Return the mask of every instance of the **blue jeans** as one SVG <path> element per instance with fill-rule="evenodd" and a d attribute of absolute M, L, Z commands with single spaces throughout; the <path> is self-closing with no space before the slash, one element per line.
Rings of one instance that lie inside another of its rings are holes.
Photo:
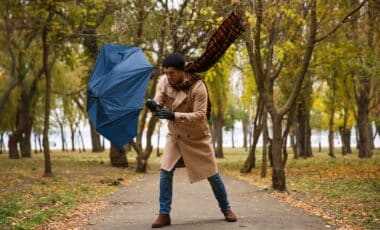
<path fill-rule="evenodd" d="M 173 185 L 173 176 L 175 168 L 171 171 L 166 171 L 161 169 L 160 174 L 160 192 L 159 199 L 160 207 L 159 214 L 169 214 L 171 210 L 172 197 Z M 223 182 L 221 177 L 219 173 L 207 178 L 210 184 L 216 199 L 222 212 L 226 211 L 231 209 L 227 197 L 227 193 Z"/>

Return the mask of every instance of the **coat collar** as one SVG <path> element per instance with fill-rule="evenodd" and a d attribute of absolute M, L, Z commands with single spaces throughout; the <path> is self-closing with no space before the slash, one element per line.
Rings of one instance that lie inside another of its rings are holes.
<path fill-rule="evenodd" d="M 182 91 L 178 91 L 176 95 L 175 99 L 172 105 L 172 109 L 173 111 L 187 98 L 187 94 L 184 91 L 180 90 Z"/>

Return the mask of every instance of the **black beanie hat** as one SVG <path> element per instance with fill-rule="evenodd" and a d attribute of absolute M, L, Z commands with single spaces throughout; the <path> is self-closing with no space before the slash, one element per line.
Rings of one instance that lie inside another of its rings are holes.
<path fill-rule="evenodd" d="M 165 58 L 162 65 L 164 68 L 173 67 L 179 70 L 184 70 L 185 66 L 185 62 L 184 57 L 181 53 L 177 53 L 177 52 L 169 55 Z"/>

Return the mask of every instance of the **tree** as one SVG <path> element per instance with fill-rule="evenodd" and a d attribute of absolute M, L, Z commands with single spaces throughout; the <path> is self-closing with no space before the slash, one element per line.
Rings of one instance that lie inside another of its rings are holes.
<path fill-rule="evenodd" d="M 249 20 L 254 23 L 254 28 L 251 33 L 247 33 L 245 38 L 246 46 L 248 51 L 250 63 L 256 82 L 258 91 L 264 102 L 264 104 L 271 117 L 273 134 L 272 145 L 273 162 L 272 173 L 272 186 L 275 190 L 286 191 L 286 186 L 284 164 L 282 153 L 282 149 L 286 135 L 286 128 L 284 134 L 282 125 L 284 118 L 288 113 L 294 104 L 301 88 L 304 79 L 305 79 L 312 56 L 315 44 L 325 39 L 337 30 L 342 23 L 340 23 L 331 30 L 321 37 L 317 37 L 317 4 L 316 0 L 281 3 L 279 2 L 271 3 L 259 0 L 251 2 L 249 6 L 250 13 L 253 17 Z M 287 100 L 280 106 L 275 100 L 274 96 L 276 83 L 281 77 L 281 72 L 283 68 L 290 68 L 295 64 L 299 67 L 295 69 L 295 83 Z M 299 57 L 302 51 L 301 63 L 294 63 L 292 57 L 296 52 Z M 362 4 L 348 15 L 351 15 L 359 10 L 363 5 Z M 271 11 L 271 6 L 279 10 Z M 294 49 L 299 46 L 301 50 Z"/>
<path fill-rule="evenodd" d="M 281 60 L 277 64 L 273 63 L 274 46 L 278 35 L 280 21 L 285 21 L 282 17 L 286 17 L 286 11 L 279 14 L 274 15 L 272 19 L 265 21 L 271 21 L 271 24 L 268 28 L 269 35 L 266 45 L 267 52 L 266 59 L 261 56 L 261 51 L 263 44 L 261 38 L 261 31 L 264 26 L 263 14 L 264 10 L 268 10 L 268 5 L 259 0 L 255 5 L 252 5 L 256 19 L 254 35 L 253 39 L 248 32 L 245 40 L 248 51 L 250 62 L 254 75 L 259 93 L 263 100 L 265 106 L 271 116 L 273 131 L 272 149 L 273 153 L 272 182 L 272 187 L 276 190 L 284 191 L 286 189 L 284 165 L 282 157 L 283 134 L 282 131 L 282 121 L 285 115 L 290 109 L 294 102 L 302 84 L 303 79 L 305 78 L 308 66 L 311 58 L 316 36 L 316 32 L 317 28 L 316 23 L 316 2 L 312 1 L 308 8 L 302 10 L 310 11 L 310 23 L 308 26 L 309 35 L 304 39 L 305 51 L 302 60 L 301 67 L 296 76 L 296 83 L 289 98 L 283 106 L 279 108 L 275 105 L 273 96 L 274 80 L 278 77 L 285 61 Z M 291 9 L 294 7 L 285 7 Z"/>
<path fill-rule="evenodd" d="M 233 102 L 229 99 L 230 91 L 230 68 L 233 62 L 235 48 L 231 47 L 230 48 L 217 64 L 210 69 L 205 75 L 205 81 L 208 87 L 208 91 L 210 99 L 212 103 L 211 119 L 212 119 L 213 138 L 215 138 L 216 142 L 215 156 L 218 158 L 224 158 L 223 149 L 223 128 L 225 124 L 225 119 L 227 111 L 230 106 L 229 105 Z M 231 123 L 234 121 L 231 119 Z M 233 124 L 230 124 L 231 127 Z"/>
<path fill-rule="evenodd" d="M 35 4 L 27 4 L 17 1 L 7 1 L 1 6 L 2 31 L 2 44 L 9 55 L 4 60 L 10 60 L 3 63 L 5 68 L 10 77 L 9 85 L 6 88 L 0 99 L 0 111 L 2 111 L 11 93 L 15 88 L 19 89 L 18 97 L 20 102 L 17 105 L 17 109 L 15 114 L 16 118 L 16 127 L 10 135 L 8 144 L 9 148 L 9 158 L 16 159 L 20 157 L 19 153 L 18 144 L 20 144 L 21 152 L 22 157 L 31 157 L 30 142 L 30 135 L 32 126 L 30 110 L 31 108 L 31 101 L 35 92 L 35 86 L 42 71 L 41 69 L 39 74 L 32 75 L 34 78 L 32 84 L 26 84 L 27 78 L 34 66 L 38 65 L 35 58 L 36 50 L 32 48 L 38 32 L 38 28 L 35 24 L 36 19 Z"/>
<path fill-rule="evenodd" d="M 50 107 L 51 85 L 51 67 L 49 62 L 50 48 L 49 42 L 48 40 L 49 32 L 51 29 L 51 23 L 53 19 L 54 14 L 53 12 L 54 6 L 49 3 L 46 9 L 47 13 L 47 17 L 42 29 L 42 35 L 43 57 L 43 66 L 45 78 L 45 113 L 44 118 L 43 141 L 44 155 L 45 163 L 45 167 L 44 176 L 52 176 L 52 172 L 50 155 L 49 138 L 49 131 L 50 111 Z"/>
<path fill-rule="evenodd" d="M 357 54 L 354 59 L 353 74 L 355 86 L 355 99 L 357 103 L 357 121 L 359 133 L 359 158 L 368 158 L 372 157 L 371 143 L 372 137 L 368 131 L 370 126 L 369 115 L 370 102 L 373 93 L 373 89 L 372 85 L 374 74 L 375 63 L 379 53 L 379 48 L 376 46 L 377 42 L 374 37 L 378 37 L 378 30 L 375 29 L 375 25 L 378 20 L 379 9 L 377 1 L 368 0 L 366 5 L 367 7 L 367 16 L 365 20 L 359 20 L 359 12 L 355 16 L 355 20 L 351 21 L 352 29 L 352 33 L 349 33 L 347 38 L 352 40 L 357 48 Z M 358 33 L 359 25 L 366 32 L 363 37 Z"/>
<path fill-rule="evenodd" d="M 243 91 L 241 99 L 241 105 L 245 110 L 247 115 L 246 120 L 247 123 L 245 129 L 247 129 L 249 134 L 248 143 L 248 155 L 241 170 L 239 170 L 243 173 L 248 173 L 255 167 L 256 163 L 256 146 L 258 142 L 260 136 L 262 132 L 263 124 L 263 106 L 262 99 L 257 95 L 256 84 L 252 72 L 251 68 L 249 65 L 246 49 L 238 56 L 241 57 L 241 63 L 239 63 L 242 74 L 242 79 Z"/>

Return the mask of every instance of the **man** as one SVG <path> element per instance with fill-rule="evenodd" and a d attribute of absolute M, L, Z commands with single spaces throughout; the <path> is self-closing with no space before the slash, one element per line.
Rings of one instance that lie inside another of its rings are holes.
<path fill-rule="evenodd" d="M 146 105 L 158 118 L 169 120 L 168 125 L 169 132 L 167 136 L 165 149 L 161 160 L 160 183 L 160 192 L 159 201 L 160 205 L 159 216 L 152 225 L 152 228 L 160 228 L 171 224 L 170 214 L 172 199 L 172 191 L 173 175 L 176 165 L 180 160 L 184 162 L 190 182 L 193 183 L 207 178 L 210 183 L 213 192 L 226 221 L 234 223 L 237 219 L 230 207 L 227 197 L 226 189 L 218 171 L 215 159 L 210 132 L 207 120 L 207 115 L 209 107 L 207 88 L 201 79 L 196 75 L 184 71 L 185 67 L 185 63 L 183 55 L 179 53 L 174 53 L 164 58 L 163 67 L 166 75 L 162 76 L 159 80 L 154 100 L 148 99 Z"/>

